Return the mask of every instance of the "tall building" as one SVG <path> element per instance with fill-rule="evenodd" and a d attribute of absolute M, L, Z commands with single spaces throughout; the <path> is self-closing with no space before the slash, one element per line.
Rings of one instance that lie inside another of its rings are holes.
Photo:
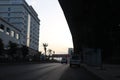
<path fill-rule="evenodd" d="M 19 34 L 20 36 L 20 30 L 19 30 L 15 27 L 6 21 L 4 19 L 0 18 L 0 39 L 2 39 L 2 41 L 4 44 L 4 48 L 7 49 L 8 47 L 9 41 L 11 41 L 15 43 L 20 44 L 20 39 Z"/>
<path fill-rule="evenodd" d="M 0 0 L 0 17 L 1 17 L 11 24 L 15 26 L 15 27 L 21 31 L 20 36 L 20 41 L 22 45 L 25 45 L 35 50 L 38 50 L 39 42 L 39 32 L 40 26 L 39 28 L 40 22 L 40 21 L 38 17 L 38 15 L 32 7 L 33 6 L 29 6 L 26 2 L 25 0 Z"/>

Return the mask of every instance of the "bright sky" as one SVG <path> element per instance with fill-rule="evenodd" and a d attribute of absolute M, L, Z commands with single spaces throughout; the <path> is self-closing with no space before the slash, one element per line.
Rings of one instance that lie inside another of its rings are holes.
<path fill-rule="evenodd" d="M 30 6 L 31 4 L 32 6 L 35 10 L 37 13 L 40 20 L 40 43 L 39 48 L 40 46 L 39 50 L 43 52 L 44 52 L 42 44 L 44 43 L 48 43 L 48 45 L 47 49 L 52 49 L 52 50 L 56 52 L 54 53 L 66 53 L 68 52 L 68 48 L 72 48 L 73 46 L 71 34 L 69 30 L 69 28 L 67 22 L 65 18 L 62 10 L 59 4 L 58 0 L 26 0 Z"/>

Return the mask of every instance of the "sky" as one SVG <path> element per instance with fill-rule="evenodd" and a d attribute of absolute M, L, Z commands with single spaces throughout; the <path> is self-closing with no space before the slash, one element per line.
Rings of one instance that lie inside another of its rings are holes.
<path fill-rule="evenodd" d="M 39 51 L 40 51 L 44 52 L 43 45 L 41 44 L 46 43 L 48 43 L 48 45 L 47 49 L 51 49 L 51 50 L 55 51 L 56 55 L 57 53 L 59 54 L 63 54 L 61 53 L 65 54 L 68 53 L 68 48 L 73 48 L 73 46 L 71 34 L 66 20 L 64 16 L 64 14 L 59 4 L 58 0 L 26 0 L 29 5 L 33 5 L 32 6 L 37 13 L 40 20 L 40 33 L 39 37 L 40 35 L 39 40 Z"/>

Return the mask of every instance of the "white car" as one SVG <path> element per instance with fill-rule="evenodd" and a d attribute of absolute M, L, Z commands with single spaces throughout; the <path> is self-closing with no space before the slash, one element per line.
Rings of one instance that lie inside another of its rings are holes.
<path fill-rule="evenodd" d="M 80 56 L 76 55 L 72 55 L 70 58 L 70 67 L 72 67 L 72 65 L 76 65 L 80 67 L 81 59 L 80 61 Z"/>

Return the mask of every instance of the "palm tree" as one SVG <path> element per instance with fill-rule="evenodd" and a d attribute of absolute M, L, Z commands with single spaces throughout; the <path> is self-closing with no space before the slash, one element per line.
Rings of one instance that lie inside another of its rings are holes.
<path fill-rule="evenodd" d="M 45 55 L 46 57 L 46 53 L 48 44 L 47 43 L 43 43 L 44 51 L 45 51 Z"/>
<path fill-rule="evenodd" d="M 49 56 L 48 59 L 50 59 L 50 55 L 52 54 L 52 50 L 50 49 L 48 49 Z"/>

